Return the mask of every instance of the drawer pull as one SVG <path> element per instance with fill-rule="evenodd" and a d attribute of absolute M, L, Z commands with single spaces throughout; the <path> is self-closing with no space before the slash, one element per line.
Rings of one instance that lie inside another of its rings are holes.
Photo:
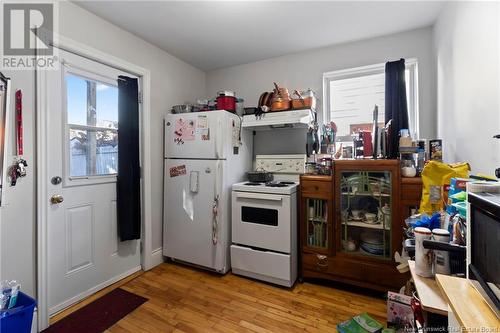
<path fill-rule="evenodd" d="M 316 255 L 317 259 L 317 266 L 321 268 L 325 268 L 328 267 L 328 257 L 326 255 L 322 255 L 318 254 Z"/>

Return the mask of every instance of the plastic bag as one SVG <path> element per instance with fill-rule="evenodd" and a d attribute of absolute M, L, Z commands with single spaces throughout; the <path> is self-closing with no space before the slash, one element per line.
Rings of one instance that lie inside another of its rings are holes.
<path fill-rule="evenodd" d="M 15 307 L 20 288 L 20 284 L 14 280 L 11 281 L 5 280 L 0 282 L 0 310 L 6 310 Z"/>
<path fill-rule="evenodd" d="M 422 178 L 423 186 L 422 197 L 420 205 L 420 213 L 426 213 L 430 215 L 435 212 L 442 211 L 447 203 L 448 197 L 447 198 L 451 178 L 455 177 L 462 178 L 467 178 L 470 170 L 470 167 L 468 163 L 447 164 L 436 161 L 429 161 L 425 166 L 422 173 Z"/>

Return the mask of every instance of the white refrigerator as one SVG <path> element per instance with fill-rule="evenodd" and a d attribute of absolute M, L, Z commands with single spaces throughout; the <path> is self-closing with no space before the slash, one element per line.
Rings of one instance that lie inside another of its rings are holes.
<path fill-rule="evenodd" d="M 233 183 L 245 180 L 245 173 L 251 169 L 252 161 L 252 131 L 241 130 L 241 117 L 226 111 L 220 110 L 206 112 L 175 114 L 168 114 L 165 120 L 164 145 L 165 149 L 164 188 L 163 255 L 172 259 L 192 264 L 224 274 L 230 269 L 229 247 L 231 243 L 231 187 Z"/>

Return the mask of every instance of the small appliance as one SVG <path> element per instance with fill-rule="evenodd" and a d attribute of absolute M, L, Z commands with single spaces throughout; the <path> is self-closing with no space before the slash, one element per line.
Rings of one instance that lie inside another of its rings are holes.
<path fill-rule="evenodd" d="M 500 233 L 500 193 L 498 183 L 493 183 L 491 190 L 486 189 L 481 192 L 472 192 L 472 186 L 468 186 L 468 205 L 467 254 L 468 273 L 467 277 L 471 283 L 478 291 L 495 314 L 500 320 L 500 259 L 500 247 L 498 246 Z M 494 191 L 493 194 L 485 191 Z"/>
<path fill-rule="evenodd" d="M 289 287 L 293 286 L 297 276 L 298 256 L 297 221 L 297 191 L 299 184 L 299 175 L 305 172 L 306 155 L 256 155 L 256 168 L 265 170 L 274 174 L 274 181 L 261 183 L 255 182 L 243 182 L 234 184 L 232 188 L 232 230 L 231 263 L 233 273 Z"/>

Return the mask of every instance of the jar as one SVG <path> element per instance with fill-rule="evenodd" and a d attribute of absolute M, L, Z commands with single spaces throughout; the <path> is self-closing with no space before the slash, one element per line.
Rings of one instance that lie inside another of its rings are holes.
<path fill-rule="evenodd" d="M 434 274 L 450 275 L 450 270 L 449 251 L 444 251 L 434 250 Z M 443 229 L 433 229 L 432 232 L 433 239 L 440 242 L 449 243 L 450 241 L 450 231 Z"/>
<path fill-rule="evenodd" d="M 413 143 L 409 133 L 409 130 L 407 129 L 401 129 L 400 132 L 399 147 L 412 147 Z"/>
<path fill-rule="evenodd" d="M 307 174 L 315 174 L 316 172 L 316 163 L 314 162 L 307 162 L 305 165 L 305 170 Z"/>
<path fill-rule="evenodd" d="M 415 177 L 417 174 L 417 169 L 416 169 L 414 161 L 411 159 L 405 159 L 401 160 L 401 175 L 408 178 Z"/>
<path fill-rule="evenodd" d="M 423 240 L 430 240 L 432 236 L 432 233 L 430 229 L 423 227 L 418 227 L 414 229 L 415 239 L 415 272 L 419 275 L 425 277 L 433 277 L 432 266 L 433 262 L 432 257 L 432 251 L 423 247 Z"/>

